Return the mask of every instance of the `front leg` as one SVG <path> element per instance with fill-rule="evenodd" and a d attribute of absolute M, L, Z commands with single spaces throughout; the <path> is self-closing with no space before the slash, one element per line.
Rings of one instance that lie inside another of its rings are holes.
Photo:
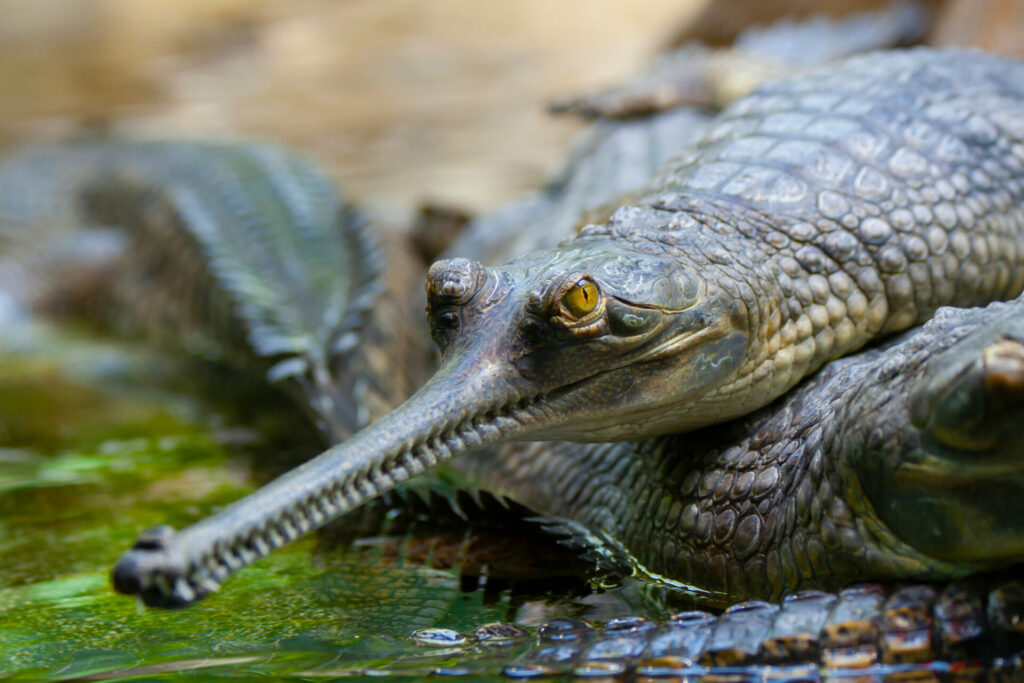
<path fill-rule="evenodd" d="M 685 106 L 721 108 L 749 93 L 764 82 L 797 74 L 806 69 L 867 51 L 911 44 L 920 38 L 929 24 L 928 12 L 918 3 L 896 3 L 891 7 L 875 11 L 860 12 L 840 19 L 819 14 L 799 22 L 784 18 L 766 26 L 752 26 L 741 33 L 730 47 L 712 47 L 691 43 L 660 58 L 648 73 L 630 83 L 601 92 L 556 101 L 551 108 L 555 113 L 568 113 L 587 118 L 627 119 L 647 116 Z"/>

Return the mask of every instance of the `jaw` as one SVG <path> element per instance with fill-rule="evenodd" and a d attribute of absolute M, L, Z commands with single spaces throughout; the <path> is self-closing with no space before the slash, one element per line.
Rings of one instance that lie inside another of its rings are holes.
<path fill-rule="evenodd" d="M 750 410 L 726 395 L 719 399 L 716 394 L 723 391 L 741 374 L 748 347 L 749 334 L 732 326 L 716 325 L 684 337 L 672 339 L 630 356 L 583 380 L 538 395 L 535 409 L 558 418 L 534 424 L 529 431 L 510 437 L 516 441 L 555 440 L 583 442 L 604 442 L 642 439 L 687 431 L 726 420 Z"/>
<path fill-rule="evenodd" d="M 218 513 L 178 532 L 163 526 L 143 533 L 131 550 L 124 554 L 111 573 L 115 590 L 140 597 L 150 607 L 184 607 L 215 591 L 233 572 L 454 455 L 525 434 L 555 419 L 549 411 L 538 410 L 539 395 L 515 380 L 510 368 L 489 359 L 468 357 L 445 366 L 424 387 L 396 410 L 357 434 Z"/>

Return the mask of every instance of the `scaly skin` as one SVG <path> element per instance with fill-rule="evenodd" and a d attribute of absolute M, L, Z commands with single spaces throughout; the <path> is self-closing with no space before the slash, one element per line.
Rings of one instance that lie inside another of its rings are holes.
<path fill-rule="evenodd" d="M 583 141 L 576 146 L 567 165 L 542 192 L 475 220 L 446 252 L 451 256 L 470 256 L 484 263 L 495 263 L 533 251 L 552 248 L 572 235 L 572 229 L 586 223 L 604 222 L 614 209 L 631 202 L 628 196 L 646 188 L 657 171 L 680 152 L 700 140 L 712 118 L 708 111 L 721 107 L 750 92 L 758 83 L 818 66 L 855 53 L 910 43 L 926 29 L 928 14 L 919 3 L 910 2 L 836 21 L 821 17 L 805 22 L 784 21 L 765 27 L 755 25 L 742 33 L 731 48 L 715 49 L 693 44 L 659 58 L 647 75 L 609 91 L 553 104 L 553 110 L 602 120 L 593 122 Z"/>
<path fill-rule="evenodd" d="M 286 389 L 311 416 L 329 442 L 345 439 L 407 397 L 423 364 L 409 319 L 419 307 L 406 293 L 415 286 L 418 267 L 379 230 L 372 235 L 364 219 L 340 198 L 326 175 L 298 154 L 272 145 L 165 142 L 122 144 L 109 142 L 29 148 L 10 155 L 0 166 L 0 283 L 5 294 L 31 310 L 90 317 L 122 332 L 141 333 L 165 347 L 222 362 Z M 380 272 L 385 258 L 393 270 L 385 280 Z"/>
<path fill-rule="evenodd" d="M 978 584 L 956 583 L 944 587 L 912 586 L 891 590 L 878 585 L 861 585 L 833 594 L 812 590 L 789 596 L 779 604 L 755 601 L 735 605 L 717 617 L 698 611 L 682 612 L 661 623 L 638 617 L 614 618 L 598 629 L 574 619 L 558 619 L 542 624 L 533 635 L 515 624 L 496 623 L 479 627 L 472 635 L 427 628 L 412 635 L 415 642 L 444 649 L 441 657 L 424 655 L 347 673 L 369 675 L 494 675 L 500 672 L 513 679 L 547 676 L 601 676 L 603 680 L 651 680 L 716 674 L 741 680 L 760 679 L 766 674 L 756 667 L 771 666 L 770 676 L 794 680 L 817 680 L 830 674 L 837 677 L 906 677 L 916 680 L 939 680 L 943 672 L 956 671 L 958 680 L 1018 680 L 1024 668 L 1017 652 L 1022 643 L 1020 623 L 1024 587 L 1012 579 L 986 593 Z"/>
<path fill-rule="evenodd" d="M 460 464 L 483 488 L 509 496 L 544 514 L 575 520 L 627 549 L 646 570 L 735 598 L 779 598 L 786 592 L 811 587 L 834 589 L 864 579 L 942 579 L 1024 561 L 1024 437 L 1017 428 L 1024 414 L 1024 299 L 972 309 L 945 308 L 926 325 L 889 344 L 833 363 L 778 401 L 745 418 L 686 434 L 611 444 L 510 444 L 496 454 L 469 455 Z"/>
<path fill-rule="evenodd" d="M 153 604 L 180 605 L 200 598 L 246 563 L 456 453 L 507 440 L 622 441 L 676 433 L 741 415 L 768 403 L 825 363 L 877 338 L 925 320 L 942 304 L 970 305 L 1019 295 L 1024 281 L 1024 64 L 969 53 L 917 51 L 866 56 L 763 88 L 729 108 L 696 147 L 662 175 L 639 206 L 620 209 L 606 225 L 584 228 L 575 239 L 551 251 L 530 254 L 493 270 L 463 258 L 436 263 L 428 275 L 428 317 L 442 353 L 442 367 L 408 402 L 358 434 L 215 516 L 177 533 L 164 527 L 145 534 L 114 570 L 115 587 Z"/>

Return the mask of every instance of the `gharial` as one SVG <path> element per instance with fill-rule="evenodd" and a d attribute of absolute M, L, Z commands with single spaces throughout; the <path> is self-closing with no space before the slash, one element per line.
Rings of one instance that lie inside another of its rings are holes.
<path fill-rule="evenodd" d="M 628 570 L 632 555 L 644 558 L 646 570 L 725 590 L 727 598 L 776 596 L 786 587 L 813 585 L 834 588 L 869 576 L 948 577 L 1019 558 L 1024 537 L 1019 456 L 1024 438 L 1017 427 L 1024 411 L 1024 298 L 972 309 L 942 308 L 930 322 L 880 347 L 832 362 L 783 398 L 749 416 L 722 425 L 637 443 L 533 445 L 507 448 L 500 458 L 468 458 L 464 465 L 490 490 L 507 492 L 569 520 L 603 558 Z M 893 666 L 924 667 L 967 662 L 960 674 L 973 681 L 984 666 L 1014 677 L 1021 663 L 1006 656 L 1024 647 L 1020 618 L 1024 604 L 1024 589 L 1013 571 L 955 580 L 945 585 L 855 585 L 832 594 L 806 589 L 775 604 L 755 599 L 732 606 L 717 618 L 703 611 L 683 611 L 662 622 L 640 617 L 615 618 L 598 628 L 564 617 L 546 622 L 533 634 L 511 623 L 488 624 L 469 634 L 430 628 L 413 634 L 414 642 L 441 648 L 443 657 L 375 664 L 373 674 L 453 673 L 529 677 L 547 675 L 666 676 L 737 672 L 737 667 L 798 666 L 835 670 Z"/>
<path fill-rule="evenodd" d="M 492 268 L 462 257 L 439 261 L 427 273 L 428 317 L 442 366 L 407 402 L 315 459 L 207 520 L 177 532 L 163 526 L 145 533 L 113 570 L 114 586 L 153 605 L 180 606 L 207 596 L 229 573 L 444 459 L 482 448 L 464 468 L 537 509 L 577 518 L 623 543 L 645 565 L 728 595 L 770 597 L 806 585 L 836 585 L 855 577 L 950 577 L 1024 558 L 1021 529 L 998 506 L 1017 504 L 1019 440 L 1007 426 L 1019 404 L 1022 360 L 1013 314 L 983 324 L 928 328 L 950 347 L 967 334 L 963 368 L 937 352 L 919 380 L 909 377 L 934 351 L 911 340 L 864 359 L 864 374 L 837 369 L 821 375 L 802 391 L 825 394 L 804 404 L 797 393 L 740 425 L 687 432 L 761 409 L 829 361 L 926 320 L 942 305 L 969 306 L 1019 295 L 1024 285 L 1024 64 L 972 52 L 917 50 L 867 55 L 764 86 L 726 109 L 684 155 L 667 167 L 638 199 L 560 245 Z M 209 258 L 180 301 L 142 324 L 195 323 L 192 343 L 212 328 L 218 341 L 247 343 L 277 381 L 293 384 L 334 438 L 374 416 L 345 402 L 348 395 L 366 396 L 366 407 L 389 392 L 360 372 L 383 361 L 362 347 L 351 329 L 378 335 L 402 315 L 375 305 L 375 266 L 365 228 L 318 174 L 280 149 L 159 145 L 106 147 L 46 151 L 22 163 L 58 170 L 54 184 L 84 182 L 92 222 L 117 223 L 119 211 L 134 211 L 148 230 L 125 251 L 97 254 L 97 269 L 109 258 L 141 274 L 113 296 L 126 306 L 150 283 L 179 276 L 165 269 L 168 250 L 198 251 Z M 494 446 L 512 440 L 604 442 L 597 445 Z M 576 479 L 535 481 L 531 474 L 573 473 Z M 992 481 L 996 495 L 980 496 L 968 485 Z M 273 230 L 277 218 L 296 227 L 288 238 Z M 975 525 L 959 534 L 962 518 Z"/>
<path fill-rule="evenodd" d="M 564 246 L 491 269 L 462 258 L 439 262 L 428 273 L 429 315 L 443 366 L 406 404 L 342 444 L 217 516 L 176 534 L 165 529 L 144 536 L 114 571 L 118 589 L 141 593 L 151 602 L 188 602 L 200 596 L 230 571 L 333 515 L 459 451 L 506 439 L 624 441 L 683 431 L 745 413 L 773 399 L 824 362 L 928 317 L 941 304 L 969 305 L 1018 294 L 1023 284 L 1021 225 L 1021 101 L 1024 73 L 1019 65 L 978 55 L 918 51 L 867 57 L 765 88 L 729 108 L 689 156 L 667 169 L 640 205 L 621 209 L 603 226 L 588 226 Z M 816 550 L 814 535 L 844 541 L 860 520 L 827 481 L 793 499 L 813 528 L 781 541 L 780 552 L 770 552 L 761 514 L 736 519 L 734 551 L 755 559 L 731 566 L 707 551 L 706 585 L 734 593 L 767 594 L 833 576 L 848 577 L 856 556 L 885 558 L 869 575 L 936 575 L 960 572 L 963 563 L 934 561 L 896 569 L 898 555 L 878 532 L 856 540 L 869 545 L 830 565 L 823 551 L 807 553 L 822 564 L 805 579 L 783 549 L 801 542 Z M 710 529 L 709 510 L 688 506 L 679 524 L 700 539 Z M 683 551 L 671 561 L 700 569 L 700 553 Z M 729 537 L 728 511 L 721 511 L 713 531 Z M 824 511 L 809 515 L 817 496 Z M 967 557 L 969 567 L 992 560 Z M 655 549 L 660 563 L 669 544 Z"/>

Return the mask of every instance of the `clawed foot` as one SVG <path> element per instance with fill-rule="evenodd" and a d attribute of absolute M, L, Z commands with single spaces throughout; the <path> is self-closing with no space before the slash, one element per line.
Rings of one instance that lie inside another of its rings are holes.
<path fill-rule="evenodd" d="M 662 58 L 648 76 L 630 84 L 595 94 L 576 97 L 554 102 L 550 107 L 551 112 L 573 114 L 584 118 L 629 119 L 649 116 L 683 106 L 719 108 L 750 92 L 760 83 L 789 74 L 793 71 L 784 64 L 754 57 L 739 50 L 691 45 Z"/>

